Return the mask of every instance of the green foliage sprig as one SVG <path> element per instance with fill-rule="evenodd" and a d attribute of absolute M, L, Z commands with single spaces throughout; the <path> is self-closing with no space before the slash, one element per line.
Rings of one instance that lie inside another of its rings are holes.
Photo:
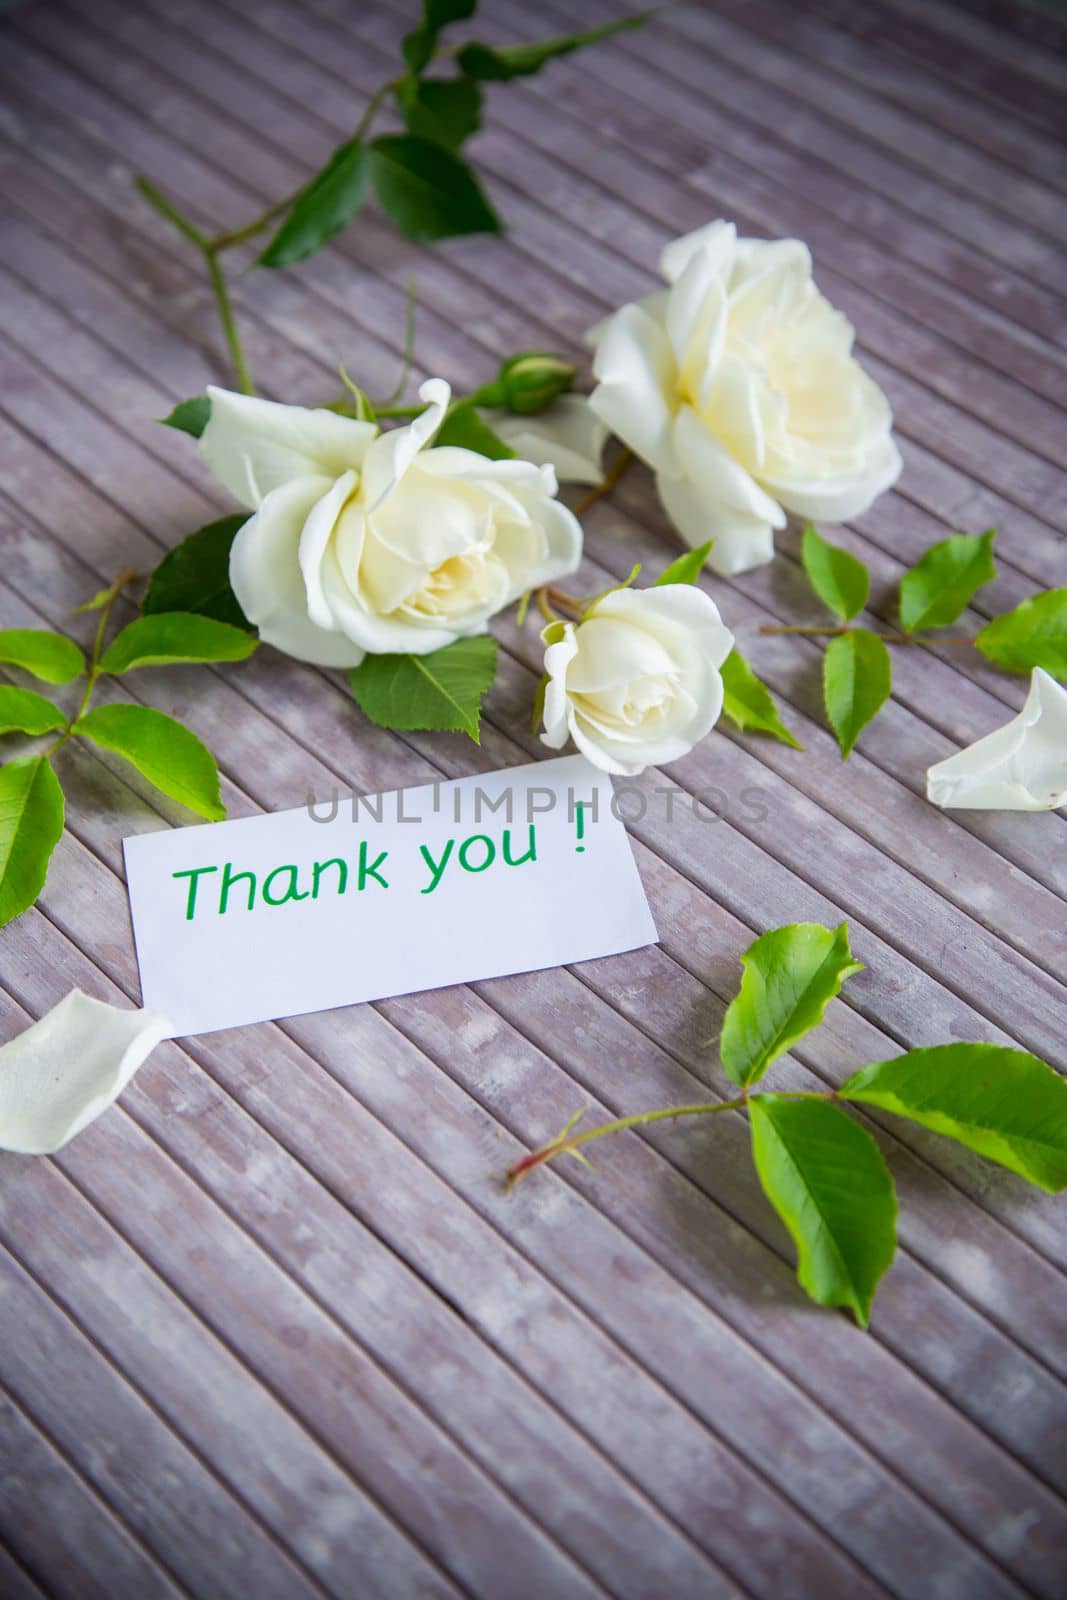
<path fill-rule="evenodd" d="M 114 603 L 136 574 L 126 571 L 78 610 L 100 612 L 90 655 L 65 636 L 46 630 L 0 630 L 0 662 L 57 687 L 85 680 L 79 700 L 70 713 L 36 690 L 0 684 L 0 736 L 18 732 L 31 737 L 55 736 L 43 747 L 0 766 L 0 927 L 33 905 L 44 886 L 50 860 L 64 830 L 64 796 L 53 767 L 54 756 L 70 739 L 81 738 L 124 758 L 156 788 L 209 822 L 225 816 L 215 758 L 195 735 L 175 719 L 155 709 L 132 703 L 90 705 L 99 680 L 153 665 L 243 661 L 257 648 L 256 637 L 225 620 L 179 611 L 165 611 L 135 619 L 106 643 Z"/>
<path fill-rule="evenodd" d="M 204 233 L 150 178 L 137 178 L 139 192 L 199 253 L 207 271 L 238 386 L 249 395 L 256 390 L 241 339 L 223 259 L 232 251 L 275 229 L 252 264 L 267 269 L 284 269 L 310 258 L 354 219 L 372 191 L 385 214 L 407 237 L 423 243 L 468 234 L 501 232 L 503 225 L 460 149 L 481 126 L 484 82 L 504 82 L 534 74 L 552 60 L 644 23 L 649 13 L 635 13 L 584 32 L 524 44 L 496 46 L 474 41 L 458 48 L 440 43 L 448 26 L 474 17 L 478 0 L 424 0 L 418 24 L 402 39 L 400 69 L 371 96 L 352 134 L 302 186 L 245 223 L 217 233 Z M 371 136 L 372 125 L 390 101 L 405 130 Z M 430 71 L 438 61 L 451 65 L 455 72 L 441 77 Z"/>
<path fill-rule="evenodd" d="M 643 1111 L 576 1132 L 580 1111 L 555 1138 L 513 1163 L 506 1176 L 510 1188 L 562 1154 L 585 1160 L 584 1147 L 607 1135 L 681 1117 L 748 1114 L 754 1163 L 761 1186 L 794 1240 L 800 1286 L 819 1304 L 848 1308 L 862 1327 L 868 1323 L 876 1289 L 895 1254 L 897 1203 L 893 1181 L 875 1139 L 843 1110 L 847 1104 L 874 1107 L 937 1132 L 1052 1193 L 1067 1188 L 1067 1080 L 1028 1052 L 989 1043 L 957 1043 L 911 1050 L 891 1060 L 864 1066 L 837 1089 L 751 1092 L 772 1065 L 820 1023 L 827 1006 L 862 964 L 852 957 L 846 924 L 834 929 L 801 922 L 765 932 L 744 953 L 742 986 L 727 1010 L 719 1043 L 724 1074 L 740 1092 L 731 1098 Z"/>
<path fill-rule="evenodd" d="M 857 557 L 825 540 L 809 522 L 803 532 L 802 562 L 814 592 L 839 621 L 831 625 L 785 624 L 760 627 L 761 635 L 795 635 L 830 639 L 823 661 L 824 708 L 846 761 L 862 731 L 873 721 L 892 692 L 892 668 L 889 647 L 917 645 L 975 648 L 990 662 L 1010 672 L 1028 673 L 1038 666 L 1060 679 L 1067 678 L 1067 587 L 1041 592 L 987 623 L 975 636 L 943 635 L 937 631 L 955 623 L 979 590 L 997 576 L 993 552 L 995 528 L 978 535 L 955 534 L 933 545 L 900 579 L 898 594 L 900 630 L 876 631 L 853 625 L 852 619 L 864 609 L 870 593 L 870 571 Z"/>

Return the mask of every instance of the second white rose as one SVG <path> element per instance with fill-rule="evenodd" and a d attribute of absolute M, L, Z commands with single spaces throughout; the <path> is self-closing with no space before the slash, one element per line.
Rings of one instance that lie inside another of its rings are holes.
<path fill-rule="evenodd" d="M 692 548 L 714 539 L 709 564 L 719 573 L 732 575 L 772 559 L 775 529 L 784 526 L 787 513 L 837 523 L 862 513 L 899 475 L 902 461 L 892 437 L 889 401 L 852 355 L 854 328 L 819 292 L 813 281 L 810 251 L 798 240 L 761 241 L 738 238 L 734 225 L 719 220 L 670 244 L 660 259 L 669 289 L 622 308 L 593 330 L 597 386 L 590 403 L 609 428 L 655 471 L 663 507 Z"/>

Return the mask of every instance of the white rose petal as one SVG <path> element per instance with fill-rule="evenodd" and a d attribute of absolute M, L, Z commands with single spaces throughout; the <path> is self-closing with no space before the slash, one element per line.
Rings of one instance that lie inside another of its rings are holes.
<path fill-rule="evenodd" d="M 929 801 L 944 808 L 1039 811 L 1055 809 L 1067 802 L 1067 691 L 1045 671 L 1037 667 L 1033 672 L 1028 696 L 1022 712 L 1006 725 L 930 768 L 927 774 L 927 792 Z"/>
<path fill-rule="evenodd" d="M 222 482 L 256 509 L 233 543 L 229 574 L 236 598 L 265 641 L 300 659 L 339 668 L 357 666 L 367 651 L 425 654 L 486 629 L 491 616 L 525 592 L 573 572 L 581 559 L 581 530 L 573 514 L 557 500 L 553 466 L 522 459 L 494 461 L 469 450 L 432 444 L 449 406 L 450 389 L 442 380 L 428 380 L 419 392 L 426 408 L 407 426 L 380 433 L 374 425 L 212 390 L 212 415 L 202 441 L 205 455 Z M 591 449 L 600 425 L 595 419 L 584 428 L 584 446 Z"/>
<path fill-rule="evenodd" d="M 642 590 L 622 589 L 606 595 L 581 622 L 552 625 L 545 655 L 546 681 L 542 741 L 552 749 L 561 749 L 569 737 L 596 766 L 610 773 L 634 777 L 648 766 L 678 760 L 709 732 L 721 713 L 724 693 L 720 670 L 734 643 L 711 599 L 696 587 L 680 584 Z"/>
<path fill-rule="evenodd" d="M 203 455 L 215 476 L 237 500 L 254 511 L 270 491 L 299 477 L 336 477 L 346 470 L 360 465 L 377 432 L 376 426 L 325 410 L 289 406 L 208 386 L 211 414 L 200 440 Z"/>
<path fill-rule="evenodd" d="M 597 486 L 603 482 L 603 452 L 610 433 L 584 395 L 565 394 L 536 414 L 524 415 L 495 409 L 486 413 L 486 422 L 521 459 L 553 467 L 560 482 L 571 482 Z"/>
<path fill-rule="evenodd" d="M 147 1010 L 122 1010 L 74 990 L 38 1021 L 0 1049 L 0 1148 L 23 1154 L 49 1154 L 61 1148 L 114 1102 L 154 1047 L 172 1034 L 168 1021 Z"/>
<path fill-rule="evenodd" d="M 709 565 L 723 574 L 737 573 L 772 558 L 774 528 L 784 525 L 786 512 L 835 522 L 857 516 L 898 478 L 902 462 L 891 436 L 892 414 L 884 394 L 853 358 L 853 327 L 817 292 L 809 250 L 798 240 L 740 240 L 733 225 L 716 221 L 665 247 L 660 262 L 669 290 L 619 310 L 591 331 L 598 385 L 589 402 L 609 427 L 655 470 L 665 510 L 693 546 L 715 537 Z"/>

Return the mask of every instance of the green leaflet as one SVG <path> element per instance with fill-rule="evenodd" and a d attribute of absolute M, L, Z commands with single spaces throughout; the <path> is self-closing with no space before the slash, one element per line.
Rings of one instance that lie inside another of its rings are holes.
<path fill-rule="evenodd" d="M 370 167 L 369 150 L 360 138 L 351 138 L 336 148 L 325 165 L 311 180 L 298 196 L 281 226 L 258 258 L 257 264 L 269 268 L 283 268 L 299 262 L 313 254 L 348 223 L 362 204 Z"/>
<path fill-rule="evenodd" d="M 892 1180 L 873 1138 L 850 1117 L 822 1099 L 795 1099 L 767 1094 L 750 1102 L 753 1157 L 762 1187 L 793 1238 L 798 1254 L 797 1280 L 818 1304 L 850 1308 L 861 1326 L 867 1326 L 874 1294 L 895 1253 L 896 1199 Z"/>
<path fill-rule="evenodd" d="M 889 653 L 883 641 L 866 629 L 852 629 L 845 634 L 832 640 L 823 657 L 823 688 L 827 715 L 842 752 L 843 759 L 847 760 L 860 733 L 873 720 L 891 693 L 892 670 Z"/>
<path fill-rule="evenodd" d="M 631 15 L 580 33 L 511 46 L 490 46 L 480 43 L 469 43 L 459 51 L 457 61 L 462 72 L 474 79 L 503 81 L 535 73 L 550 60 L 590 45 L 617 33 L 640 27 L 652 13 L 644 12 Z"/>
<path fill-rule="evenodd" d="M 451 22 L 464 20 L 472 16 L 476 10 L 477 0 L 424 0 L 422 15 L 416 28 L 403 39 L 401 48 L 405 61 L 413 74 L 419 74 L 430 61 L 436 48 L 439 33 Z"/>
<path fill-rule="evenodd" d="M 449 410 L 434 441 L 435 446 L 452 446 L 471 450 L 493 460 L 516 458 L 516 453 L 484 420 L 474 405 L 468 401 L 458 404 Z"/>
<path fill-rule="evenodd" d="M 913 1050 L 890 1061 L 870 1065 L 854 1075 L 838 1091 L 842 1099 L 877 1106 L 954 1139 L 983 1156 L 1014 1171 L 1032 1183 L 1052 1192 L 1067 1188 L 1067 1081 L 1042 1061 L 1026 1052 L 988 1043 L 959 1043 Z"/>
<path fill-rule="evenodd" d="M 70 640 L 49 630 L 24 629 L 0 630 L 0 661 L 15 665 L 44 681 L 57 685 L 68 683 L 86 671 L 86 662 L 82 650 Z"/>
<path fill-rule="evenodd" d="M 489 635 L 460 640 L 427 655 L 392 654 L 368 655 L 358 667 L 347 673 L 353 694 L 368 719 L 380 726 L 403 730 L 442 730 L 463 731 L 478 744 L 482 697 L 495 678 L 497 665 L 497 645 Z"/>
<path fill-rule="evenodd" d="M 237 661 L 247 658 L 257 647 L 258 640 L 247 632 L 214 619 L 184 612 L 167 612 L 140 617 L 129 624 L 117 635 L 103 655 L 100 665 L 101 672 L 118 675 L 135 668 L 171 664 Z"/>
<path fill-rule="evenodd" d="M 810 522 L 804 526 L 802 546 L 803 565 L 810 581 L 820 599 L 837 617 L 846 622 L 863 610 L 869 596 L 870 574 L 865 565 L 847 551 L 824 540 Z"/>
<path fill-rule="evenodd" d="M 402 80 L 397 89 L 397 100 L 407 131 L 412 135 L 456 151 L 481 125 L 482 93 L 477 83 L 468 78 L 420 80 L 414 76 Z"/>
<path fill-rule="evenodd" d="M 230 551 L 237 533 L 248 518 L 244 512 L 211 523 L 190 534 L 166 554 L 152 575 L 142 606 L 144 614 L 183 612 L 208 617 L 250 632 L 254 631 L 244 614 L 230 585 L 229 570 Z"/>
<path fill-rule="evenodd" d="M 900 581 L 900 615 L 902 628 L 908 633 L 948 625 L 956 621 L 979 589 L 997 576 L 992 552 L 997 530 L 991 528 L 980 536 L 954 535 L 932 546 L 912 568 L 905 572 Z"/>
<path fill-rule="evenodd" d="M 12 762 L 0 769 L 0 926 L 5 925 L 32 905 L 43 888 L 52 854 L 63 832 L 64 806 L 62 791 L 46 757 L 39 756 Z"/>
<path fill-rule="evenodd" d="M 63 712 L 49 700 L 36 692 L 0 684 L 0 734 L 17 731 L 33 735 L 40 735 L 65 728 L 67 720 Z"/>
<path fill-rule="evenodd" d="M 771 1064 L 821 1021 L 827 1003 L 838 994 L 846 978 L 863 968 L 850 952 L 847 923 L 833 930 L 814 923 L 797 923 L 770 930 L 756 939 L 742 957 L 743 975 L 740 988 L 725 1015 L 719 1049 L 724 1070 L 735 1084 L 748 1087 L 760 1080 Z"/>
<path fill-rule="evenodd" d="M 185 432 L 195 438 L 199 438 L 203 433 L 210 418 L 211 404 L 209 396 L 205 394 L 177 404 L 166 417 L 159 419 L 162 424 Z"/>
<path fill-rule="evenodd" d="M 371 175 L 378 198 L 389 217 L 408 237 L 421 242 L 431 242 L 440 238 L 476 233 L 501 231 L 501 224 L 470 168 L 456 155 L 436 143 L 409 135 L 384 135 L 371 144 Z"/>
<path fill-rule="evenodd" d="M 1039 666 L 1056 678 L 1067 679 L 1067 587 L 1042 592 L 1023 602 L 1012 611 L 996 618 L 985 626 L 977 636 L 975 642 L 979 650 L 991 661 L 1009 671 L 1026 673 Z"/>
<path fill-rule="evenodd" d="M 743 731 L 762 732 L 780 740 L 799 750 L 803 747 L 781 720 L 771 695 L 765 684 L 761 681 L 735 647 L 720 669 L 724 687 L 723 713 Z"/>
<path fill-rule="evenodd" d="M 75 726 L 76 733 L 125 758 L 160 791 L 210 821 L 220 820 L 227 815 L 220 794 L 218 769 L 213 755 L 189 729 L 160 711 L 139 705 L 117 704 L 93 708 Z"/>
<path fill-rule="evenodd" d="M 704 545 L 685 552 L 669 565 L 654 582 L 653 587 L 680 583 L 693 584 L 697 582 L 706 562 L 714 541 L 708 541 Z"/>

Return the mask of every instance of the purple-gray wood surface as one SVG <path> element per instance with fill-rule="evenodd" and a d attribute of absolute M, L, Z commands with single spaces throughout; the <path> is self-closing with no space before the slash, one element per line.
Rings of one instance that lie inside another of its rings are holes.
<path fill-rule="evenodd" d="M 820 713 L 816 647 L 755 632 L 810 613 L 793 530 L 774 565 L 710 588 L 806 745 L 805 753 L 724 731 L 643 787 L 650 803 L 631 833 L 663 942 L 634 955 L 167 1044 L 110 1112 L 53 1160 L 0 1157 L 0 1592 L 6 1597 L 540 1597 L 899 1597 L 944 1600 L 1067 1594 L 1067 1253 L 1062 1205 L 919 1130 L 874 1124 L 901 1189 L 901 1245 L 867 1333 L 807 1303 L 793 1281 L 789 1241 L 753 1182 L 740 1119 L 624 1136 L 504 1197 L 501 1170 L 583 1105 L 619 1113 L 722 1088 L 708 1049 L 754 932 L 792 919 L 848 920 L 864 970 L 781 1071 L 781 1082 L 827 1084 L 902 1047 L 961 1038 L 1006 1039 L 1065 1065 L 1067 826 L 1063 815 L 940 814 L 922 799 L 927 765 L 1008 719 L 1024 687 L 958 652 L 897 651 L 894 699 L 842 768 Z M 509 232 L 418 250 L 371 212 L 298 272 L 248 276 L 237 289 L 251 360 L 264 393 L 308 404 L 333 391 L 338 360 L 377 394 L 393 386 L 409 276 L 419 284 L 417 369 L 470 388 L 508 351 L 537 345 L 581 351 L 581 333 L 607 309 L 650 289 L 663 242 L 720 214 L 753 233 L 808 239 L 823 288 L 854 320 L 864 361 L 893 399 L 906 467 L 899 485 L 843 535 L 876 574 L 871 616 L 885 624 L 900 569 L 949 530 L 999 526 L 1000 579 L 980 595 L 968 624 L 1067 577 L 1063 538 L 1067 388 L 1067 24 L 1010 0 L 707 0 L 497 92 L 472 150 Z M 0 544 L 1 623 L 88 632 L 71 609 L 127 563 L 149 571 L 167 546 L 226 506 L 188 441 L 152 420 L 227 370 L 200 267 L 131 186 L 144 171 L 210 230 L 236 225 L 296 185 L 352 127 L 412 18 L 400 0 L 35 0 L 7 9 L 0 48 Z M 502 668 L 480 750 L 457 736 L 389 735 L 364 723 L 337 677 L 264 652 L 240 669 L 141 672 L 128 693 L 181 715 L 219 752 L 231 815 L 289 806 L 342 785 L 374 790 L 527 761 L 537 638 L 501 620 Z M 139 997 L 119 848 L 122 835 L 188 820 L 108 757 L 73 748 L 61 757 L 71 821 L 39 905 L 0 935 L 0 1037 L 10 1037 L 75 985 L 127 1005 Z M 676 549 L 643 472 L 587 516 L 589 588 Z M 517 40 L 604 21 L 631 0 L 489 0 L 478 31 Z M 709 805 L 663 805 L 669 785 Z"/>

